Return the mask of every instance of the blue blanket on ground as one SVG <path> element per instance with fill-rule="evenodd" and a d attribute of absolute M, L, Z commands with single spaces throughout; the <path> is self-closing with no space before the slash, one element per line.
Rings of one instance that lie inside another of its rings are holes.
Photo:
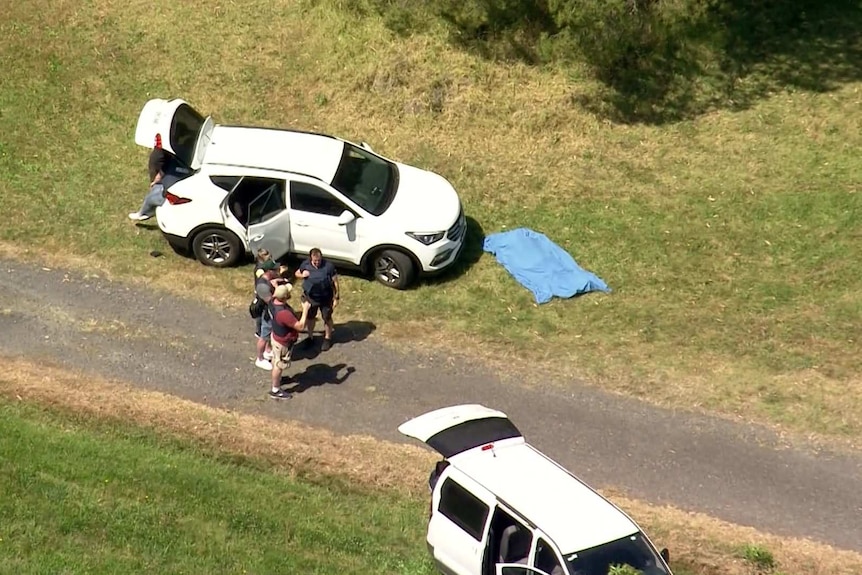
<path fill-rule="evenodd" d="M 549 302 L 553 296 L 565 298 L 592 291 L 611 292 L 606 283 L 594 274 L 582 269 L 566 251 L 542 234 L 526 228 L 520 228 L 515 230 L 493 234 L 484 239 L 483 250 L 494 255 L 499 263 L 520 283 L 531 291 L 539 304 Z"/>

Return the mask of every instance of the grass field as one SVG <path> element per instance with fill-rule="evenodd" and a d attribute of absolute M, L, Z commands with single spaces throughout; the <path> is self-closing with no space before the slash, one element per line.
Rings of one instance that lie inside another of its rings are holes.
<path fill-rule="evenodd" d="M 0 474 L 4 495 L 0 503 L 0 573 L 369 573 L 433 574 L 423 542 L 423 506 L 408 498 L 358 491 L 302 481 L 275 472 L 205 456 L 190 445 L 163 441 L 152 433 L 120 426 L 89 428 L 69 417 L 59 418 L 28 405 L 0 403 L 0 454 L 4 462 Z"/>
<path fill-rule="evenodd" d="M 209 408 L 185 400 L 48 365 L 0 358 L 0 489 L 0 573 L 365 573 L 432 574 L 423 539 L 427 508 L 427 472 L 437 458 L 425 450 L 359 436 L 341 436 L 292 422 Z M 650 505 L 611 490 L 604 493 L 632 515 L 658 544 L 670 547 L 675 575 L 854 575 L 862 571 L 862 555 L 805 540 L 781 538 L 670 507 Z"/>
<path fill-rule="evenodd" d="M 0 94 L 0 238 L 6 251 L 57 263 L 73 263 L 182 292 L 187 285 L 206 285 L 203 295 L 221 304 L 247 304 L 249 269 L 214 272 L 171 254 L 156 230 L 131 226 L 124 215 L 137 207 L 144 193 L 146 151 L 135 147 L 131 139 L 138 112 L 148 97 L 179 96 L 221 121 L 323 130 L 370 143 L 383 154 L 441 172 L 454 182 L 473 221 L 465 262 L 456 275 L 401 294 L 360 279 L 348 279 L 341 314 L 374 322 L 383 336 L 502 359 L 503 365 L 542 365 L 562 376 L 580 376 L 603 387 L 678 407 L 709 410 L 859 443 L 862 431 L 859 340 L 862 335 L 862 197 L 859 193 L 860 158 L 859 65 L 858 7 L 821 24 L 847 36 L 844 42 L 815 46 L 823 60 L 798 64 L 822 83 L 778 81 L 808 49 L 803 45 L 762 60 L 737 82 L 745 105 L 717 99 L 712 106 L 675 122 L 619 123 L 584 108 L 601 91 L 582 69 L 493 61 L 450 45 L 442 27 L 430 21 L 421 34 L 396 35 L 375 12 L 345 9 L 362 3 L 329 1 L 196 3 L 35 0 L 25 3 L 2 2 L 0 50 L 4 73 Z M 523 226 L 544 232 L 612 286 L 613 292 L 538 306 L 481 248 L 481 235 Z M 168 252 L 164 259 L 145 256 L 153 248 Z"/>

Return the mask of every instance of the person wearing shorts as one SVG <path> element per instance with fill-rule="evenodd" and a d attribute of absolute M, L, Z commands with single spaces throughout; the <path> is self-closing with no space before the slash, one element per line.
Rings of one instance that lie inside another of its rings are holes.
<path fill-rule="evenodd" d="M 272 354 L 270 347 L 271 337 L 271 319 L 269 305 L 276 283 L 277 279 L 274 271 L 262 271 L 255 281 L 255 296 L 265 304 L 262 314 L 255 321 L 256 351 L 255 365 L 261 369 L 272 370 L 271 362 Z"/>
<path fill-rule="evenodd" d="M 295 274 L 297 278 L 302 278 L 303 295 L 305 300 L 311 303 L 308 326 L 308 341 L 313 342 L 313 331 L 318 309 L 324 322 L 324 338 L 321 350 L 326 351 L 331 348 L 332 334 L 334 330 L 333 311 L 339 301 L 339 290 L 337 273 L 333 264 L 322 257 L 321 249 L 314 248 L 309 251 L 309 256 L 300 265 Z"/>
<path fill-rule="evenodd" d="M 311 304 L 307 301 L 303 302 L 301 316 L 298 320 L 296 315 L 288 303 L 292 287 L 290 283 L 284 283 L 275 288 L 270 305 L 270 314 L 272 318 L 271 346 L 272 350 L 271 370 L 272 382 L 269 398 L 279 400 L 290 399 L 293 395 L 281 388 L 283 371 L 290 366 L 292 350 L 299 336 L 299 332 L 305 329 Z"/>

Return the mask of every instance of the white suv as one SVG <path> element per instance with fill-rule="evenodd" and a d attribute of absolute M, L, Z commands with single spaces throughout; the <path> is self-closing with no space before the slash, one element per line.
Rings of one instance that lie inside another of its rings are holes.
<path fill-rule="evenodd" d="M 306 255 L 313 246 L 321 249 L 327 259 L 364 270 L 388 286 L 403 289 L 420 273 L 439 272 L 455 262 L 463 245 L 466 223 L 459 196 L 449 182 L 437 174 L 386 159 L 364 144 L 359 145 L 328 135 L 284 129 L 215 125 L 211 117 L 204 117 L 181 99 L 147 101 L 137 122 L 135 143 L 152 149 L 156 133 L 162 136 L 163 147 L 175 156 L 164 180 L 167 189 L 166 202 L 156 210 L 158 225 L 169 243 L 179 252 L 191 252 L 203 264 L 221 267 L 234 265 L 259 247 L 266 247 L 277 259 L 289 254 Z"/>
<path fill-rule="evenodd" d="M 430 477 L 432 501 L 426 540 L 438 571 L 448 575 L 607 575 L 614 565 L 627 565 L 647 575 L 670 575 L 667 549 L 658 552 L 634 520 L 568 471 L 527 443 L 519 431 L 504 413 L 479 405 L 459 405 L 428 412 L 401 425 L 398 430 L 404 435 L 421 440 L 443 456 Z"/>

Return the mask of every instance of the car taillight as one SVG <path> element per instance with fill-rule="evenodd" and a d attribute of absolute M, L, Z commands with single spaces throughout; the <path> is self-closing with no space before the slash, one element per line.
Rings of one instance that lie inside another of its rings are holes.
<path fill-rule="evenodd" d="M 192 201 L 191 199 L 181 197 L 167 191 L 165 198 L 168 203 L 172 205 L 178 205 L 188 203 Z"/>

